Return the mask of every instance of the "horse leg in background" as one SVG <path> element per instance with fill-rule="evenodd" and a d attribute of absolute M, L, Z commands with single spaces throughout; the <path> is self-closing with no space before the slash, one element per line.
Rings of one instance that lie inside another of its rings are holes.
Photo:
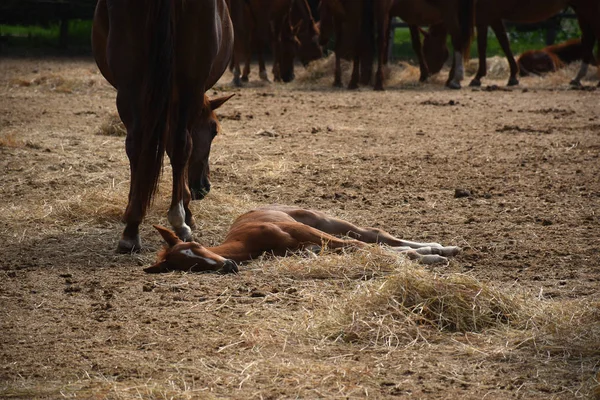
<path fill-rule="evenodd" d="M 473 87 L 477 87 L 481 86 L 481 79 L 487 75 L 487 61 L 486 57 L 487 47 L 487 39 L 488 25 L 477 25 L 477 37 L 478 59 L 478 69 L 476 74 L 474 78 L 470 82 L 469 86 Z"/>
<path fill-rule="evenodd" d="M 519 84 L 517 77 L 519 70 L 518 65 L 510 48 L 510 44 L 503 21 L 499 19 L 492 23 L 491 27 L 495 34 L 501 47 L 507 58 L 509 64 L 510 70 L 510 76 L 508 81 L 507 86 L 514 86 Z"/>
<path fill-rule="evenodd" d="M 421 43 L 420 33 L 418 25 L 409 25 L 410 32 L 411 36 L 411 40 L 413 49 L 418 58 L 419 62 L 420 70 L 420 76 L 419 81 L 424 82 L 428 79 L 429 75 L 429 70 L 423 53 L 423 49 Z"/>
<path fill-rule="evenodd" d="M 453 62 L 451 70 L 447 81 L 446 86 L 452 89 L 461 89 L 461 82 L 464 77 L 464 60 L 461 49 L 463 48 L 463 44 L 461 38 L 460 27 L 456 26 L 449 29 L 450 34 L 453 47 Z"/>
<path fill-rule="evenodd" d="M 593 28 L 578 13 L 577 18 L 578 16 L 579 25 L 582 32 L 581 40 L 582 50 L 582 59 L 580 68 L 575 78 L 571 80 L 570 85 L 578 87 L 582 87 L 581 80 L 587 75 L 589 64 L 593 63 L 593 50 L 595 41 Z"/>
<path fill-rule="evenodd" d="M 246 83 L 249 82 L 250 67 L 251 61 L 251 53 L 248 53 L 246 57 L 243 72 L 241 77 L 241 81 Z"/>
<path fill-rule="evenodd" d="M 380 0 L 375 2 L 375 18 L 377 29 L 377 50 L 378 52 L 377 57 L 378 65 L 375 78 L 374 90 L 380 91 L 384 90 L 383 86 L 384 74 L 383 69 L 386 62 L 387 56 L 389 37 L 389 26 L 390 20 L 389 11 L 391 6 L 391 2 L 387 0 Z"/>
<path fill-rule="evenodd" d="M 354 53 L 353 62 L 353 67 L 350 81 L 348 85 L 348 90 L 353 90 L 358 89 L 359 74 L 360 62 L 360 55 L 358 51 Z"/>

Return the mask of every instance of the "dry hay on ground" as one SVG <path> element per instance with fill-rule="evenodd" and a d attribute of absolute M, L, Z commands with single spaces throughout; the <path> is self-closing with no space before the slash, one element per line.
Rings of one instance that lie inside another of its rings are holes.
<path fill-rule="evenodd" d="M 0 348 L 0 396 L 22 398 L 262 398 L 416 397 L 421 398 L 596 398 L 600 344 L 598 226 L 600 124 L 597 91 L 566 91 L 572 70 L 520 80 L 526 89 L 445 91 L 445 71 L 425 86 L 418 84 L 418 69 L 413 66 L 391 66 L 387 92 L 331 90 L 331 59 L 325 60 L 290 85 L 256 83 L 241 89 L 231 88 L 227 74 L 210 96 L 226 90 L 237 94 L 220 112 L 224 132 L 214 141 L 211 157 L 212 191 L 205 200 L 191 204 L 199 226 L 195 237 L 204 244 L 218 244 L 236 215 L 269 202 L 315 208 L 363 225 L 377 226 L 403 237 L 461 246 L 465 251 L 446 266 L 421 268 L 380 247 L 349 253 L 299 254 L 286 258 L 263 257 L 243 266 L 240 276 L 180 274 L 144 275 L 141 269 L 151 263 L 162 243 L 149 224 L 165 224 L 170 190 L 170 168 L 165 166 L 159 192 L 141 231 L 146 249 L 136 256 L 113 253 L 122 227 L 118 219 L 126 204 L 129 168 L 121 134 L 98 134 L 104 125 L 123 129 L 115 120 L 114 91 L 102 80 L 91 61 L 37 60 L 8 60 L 2 63 L 0 146 L 0 238 L 4 246 L 0 256 L 0 305 L 3 336 Z M 490 76 L 486 83 L 502 87 L 507 76 Z M 56 90 L 58 81 L 69 83 L 70 91 Z M 456 188 L 465 188 L 466 197 L 455 198 Z M 596 84 L 591 74 L 585 84 Z"/>

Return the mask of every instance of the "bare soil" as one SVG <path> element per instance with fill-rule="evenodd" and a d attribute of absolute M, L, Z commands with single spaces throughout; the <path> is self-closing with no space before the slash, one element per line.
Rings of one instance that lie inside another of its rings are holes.
<path fill-rule="evenodd" d="M 122 227 L 119 218 L 126 204 L 129 172 L 122 133 L 102 127 L 115 116 L 115 91 L 105 82 L 92 61 L 5 59 L 0 64 L 0 327 L 0 398 L 324 398 L 362 397 L 469 398 L 593 398 L 599 362 L 600 337 L 587 352 L 569 351 L 570 341 L 555 351 L 537 347 L 525 327 L 516 343 L 502 327 L 470 331 L 447 331 L 389 342 L 365 341 L 328 335 L 317 326 L 361 288 L 383 284 L 391 272 L 352 274 L 354 258 L 347 255 L 324 255 L 332 274 L 302 274 L 297 267 L 319 266 L 319 259 L 294 258 L 290 265 L 269 257 L 242 266 L 239 276 L 172 273 L 153 277 L 142 272 L 163 244 L 150 223 L 165 224 L 170 185 L 169 166 L 165 167 L 160 191 L 141 231 L 145 250 L 133 256 L 114 253 Z M 194 236 L 202 243 L 216 245 L 239 213 L 261 204 L 280 203 L 322 210 L 362 225 L 379 227 L 404 238 L 461 246 L 465 250 L 447 266 L 424 268 L 432 278 L 466 275 L 506 293 L 521 293 L 530 303 L 598 305 L 600 272 L 600 90 L 570 90 L 568 80 L 571 70 L 540 78 L 524 78 L 518 88 L 504 89 L 505 75 L 486 80 L 487 88 L 452 91 L 443 88 L 444 75 L 419 85 L 415 67 L 393 67 L 387 91 L 332 89 L 330 63 L 299 74 L 297 82 L 287 85 L 252 81 L 244 89 L 231 88 L 229 73 L 209 95 L 237 93 L 219 112 L 223 131 L 214 141 L 211 156 L 212 194 L 192 205 L 199 227 Z M 593 321 L 570 320 L 572 324 L 590 323 L 590 333 L 600 322 L 597 311 Z M 402 337 L 392 324 L 386 337 Z M 584 83 L 595 86 L 598 80 L 592 77 Z"/>

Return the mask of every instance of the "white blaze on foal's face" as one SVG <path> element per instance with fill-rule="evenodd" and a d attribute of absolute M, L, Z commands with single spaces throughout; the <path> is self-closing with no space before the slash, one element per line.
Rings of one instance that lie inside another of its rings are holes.
<path fill-rule="evenodd" d="M 205 271 L 218 270 L 224 265 L 225 259 L 217 254 L 213 253 L 197 243 L 193 242 L 182 242 L 169 249 L 166 255 L 165 260 L 172 269 L 182 270 Z"/>

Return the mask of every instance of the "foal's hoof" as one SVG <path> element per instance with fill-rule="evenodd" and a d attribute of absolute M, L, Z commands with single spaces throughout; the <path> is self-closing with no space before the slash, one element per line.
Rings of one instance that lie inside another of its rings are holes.
<path fill-rule="evenodd" d="M 515 77 L 511 77 L 508 82 L 507 85 L 508 86 L 515 86 L 519 85 L 519 80 Z"/>
<path fill-rule="evenodd" d="M 480 87 L 481 85 L 481 81 L 478 79 L 474 78 L 470 83 L 469 86 L 472 87 Z"/>
<path fill-rule="evenodd" d="M 141 241 L 139 236 L 132 238 L 124 238 L 120 239 L 117 248 L 117 253 L 122 254 L 129 254 L 139 252 L 141 249 Z"/>
<path fill-rule="evenodd" d="M 423 255 L 417 259 L 417 262 L 421 264 L 427 265 L 440 264 L 448 264 L 449 260 L 445 257 L 438 255 L 430 254 L 432 255 Z"/>

